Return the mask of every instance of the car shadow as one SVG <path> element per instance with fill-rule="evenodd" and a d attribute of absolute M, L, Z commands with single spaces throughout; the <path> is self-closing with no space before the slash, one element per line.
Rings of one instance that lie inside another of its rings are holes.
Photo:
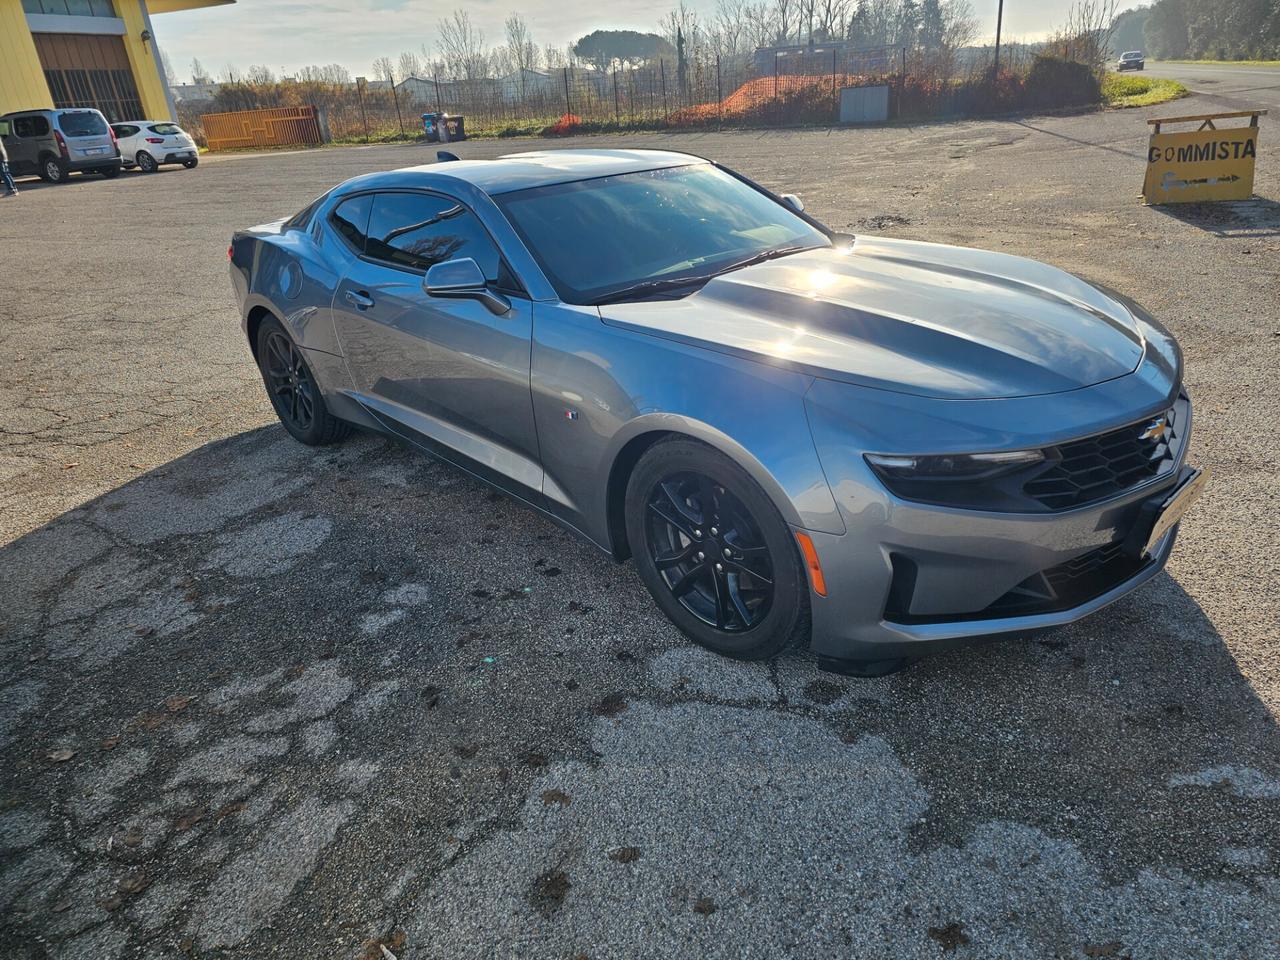
<path fill-rule="evenodd" d="M 1280 202 L 1255 195 L 1248 200 L 1154 205 L 1149 209 L 1223 238 L 1265 238 L 1280 237 Z"/>
<path fill-rule="evenodd" d="M 147 883 L 179 883 L 196 904 L 217 876 L 219 856 L 244 853 L 257 839 L 249 814 L 317 795 L 354 814 L 327 859 L 337 865 L 299 901 L 322 917 L 352 894 L 342 876 L 381 892 L 415 859 L 430 861 L 459 824 L 516 817 L 536 777 L 558 759 L 593 757 L 592 732 L 638 701 L 704 703 L 756 711 L 743 732 L 781 712 L 822 719 L 850 744 L 870 735 L 886 741 L 931 798 L 908 840 L 916 852 L 963 844 L 986 822 L 1014 822 L 1078 844 L 1107 878 L 1133 877 L 1153 863 L 1221 880 L 1223 848 L 1256 848 L 1280 859 L 1280 840 L 1256 787 L 1280 771 L 1276 725 L 1202 607 L 1168 574 L 1088 620 L 1048 635 L 986 644 L 925 660 L 892 677 L 862 681 L 820 673 L 808 655 L 792 652 L 769 664 L 742 664 L 694 651 L 660 615 L 631 571 L 463 472 L 379 437 L 359 435 L 340 447 L 305 449 L 274 425 L 209 443 L 74 509 L 0 550 L 0 743 L 12 807 L 63 826 L 30 844 L 30 861 L 60 864 L 62 870 L 5 921 L 18 934 L 44 930 L 77 883 L 143 862 Z M 682 650 L 700 658 L 666 683 L 650 665 Z M 746 838 L 768 827 L 763 821 L 734 832 Z M 138 900 L 128 915 L 147 916 L 146 901 Z M 542 803 L 569 803 L 551 790 Z"/>

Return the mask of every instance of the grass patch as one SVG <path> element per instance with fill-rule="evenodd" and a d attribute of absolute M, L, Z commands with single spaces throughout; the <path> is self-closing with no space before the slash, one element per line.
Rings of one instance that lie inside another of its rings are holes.
<path fill-rule="evenodd" d="M 1187 96 L 1189 92 L 1186 86 L 1176 81 L 1165 79 L 1135 76 L 1130 74 L 1108 73 L 1104 78 L 1102 84 L 1103 99 L 1107 106 L 1123 108 L 1152 106 Z"/>
<path fill-rule="evenodd" d="M 1226 65 L 1237 66 L 1280 67 L 1280 60 L 1225 60 L 1203 59 L 1174 59 L 1159 61 L 1163 63 L 1197 64 L 1204 65 Z"/>

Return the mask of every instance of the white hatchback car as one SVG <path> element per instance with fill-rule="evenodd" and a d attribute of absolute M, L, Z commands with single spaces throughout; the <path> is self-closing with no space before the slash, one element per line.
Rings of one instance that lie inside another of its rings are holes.
<path fill-rule="evenodd" d="M 198 166 L 198 149 L 193 139 L 175 123 L 168 121 L 133 120 L 111 124 L 117 138 L 120 152 L 125 168 L 135 167 L 146 173 L 155 172 L 161 164 L 180 164 L 189 169 Z"/>

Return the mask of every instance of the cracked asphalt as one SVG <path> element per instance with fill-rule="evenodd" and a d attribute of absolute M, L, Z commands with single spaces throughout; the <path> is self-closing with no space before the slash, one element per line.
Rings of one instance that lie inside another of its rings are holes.
<path fill-rule="evenodd" d="M 1187 522 L 1167 573 L 1097 616 L 1055 633 L 988 644 L 930 659 L 888 679 L 852 680 L 823 673 L 799 650 L 768 664 L 734 664 L 691 647 L 658 613 L 632 572 L 453 468 L 371 435 L 319 451 L 298 446 L 275 424 L 239 330 L 224 268 L 232 229 L 290 213 L 344 177 L 430 158 L 430 147 L 386 147 L 210 159 L 197 168 L 48 187 L 30 182 L 0 208 L 0 868 L 0 956 L 19 958 L 144 958 L 835 957 L 1272 957 L 1280 954 L 1280 703 L 1276 409 L 1280 396 L 1280 165 L 1265 130 L 1255 201 L 1182 211 L 1140 207 L 1146 113 L 1132 111 L 882 129 L 628 136 L 553 143 L 656 145 L 714 156 L 804 200 L 833 227 L 984 246 L 1044 259 L 1137 297 L 1181 337 L 1197 415 L 1192 457 L 1215 476 Z M 460 143 L 462 156 L 494 156 L 540 143 Z M 1232 103 L 1223 87 L 1178 105 L 1185 113 Z"/>

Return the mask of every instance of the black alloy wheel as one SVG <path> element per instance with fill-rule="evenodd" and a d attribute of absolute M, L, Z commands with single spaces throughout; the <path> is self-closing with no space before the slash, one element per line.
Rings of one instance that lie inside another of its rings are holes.
<path fill-rule="evenodd" d="M 715 629 L 733 633 L 751 629 L 766 617 L 773 603 L 773 564 L 768 547 L 742 501 L 708 476 L 684 471 L 661 479 L 652 489 L 647 505 L 648 547 L 652 561 L 673 596 L 688 611 Z"/>
<path fill-rule="evenodd" d="M 264 321 L 257 333 L 257 359 L 270 400 L 283 426 L 294 438 L 308 445 L 324 445 L 344 439 L 351 430 L 350 424 L 335 417 L 329 413 L 319 386 L 301 350 L 294 342 L 277 319 L 273 317 Z"/>
<path fill-rule="evenodd" d="M 299 351 L 284 333 L 273 331 L 267 336 L 265 344 L 267 349 L 264 368 L 273 402 L 279 416 L 287 425 L 305 433 L 314 421 L 316 392 L 314 383 Z"/>
<path fill-rule="evenodd" d="M 635 466 L 628 480 L 624 504 L 627 540 L 638 573 L 661 610 L 688 638 L 718 653 L 741 659 L 765 659 L 791 644 L 808 639 L 810 620 L 809 584 L 791 528 L 766 492 L 741 466 L 714 448 L 687 437 L 674 436 L 651 445 Z"/>

